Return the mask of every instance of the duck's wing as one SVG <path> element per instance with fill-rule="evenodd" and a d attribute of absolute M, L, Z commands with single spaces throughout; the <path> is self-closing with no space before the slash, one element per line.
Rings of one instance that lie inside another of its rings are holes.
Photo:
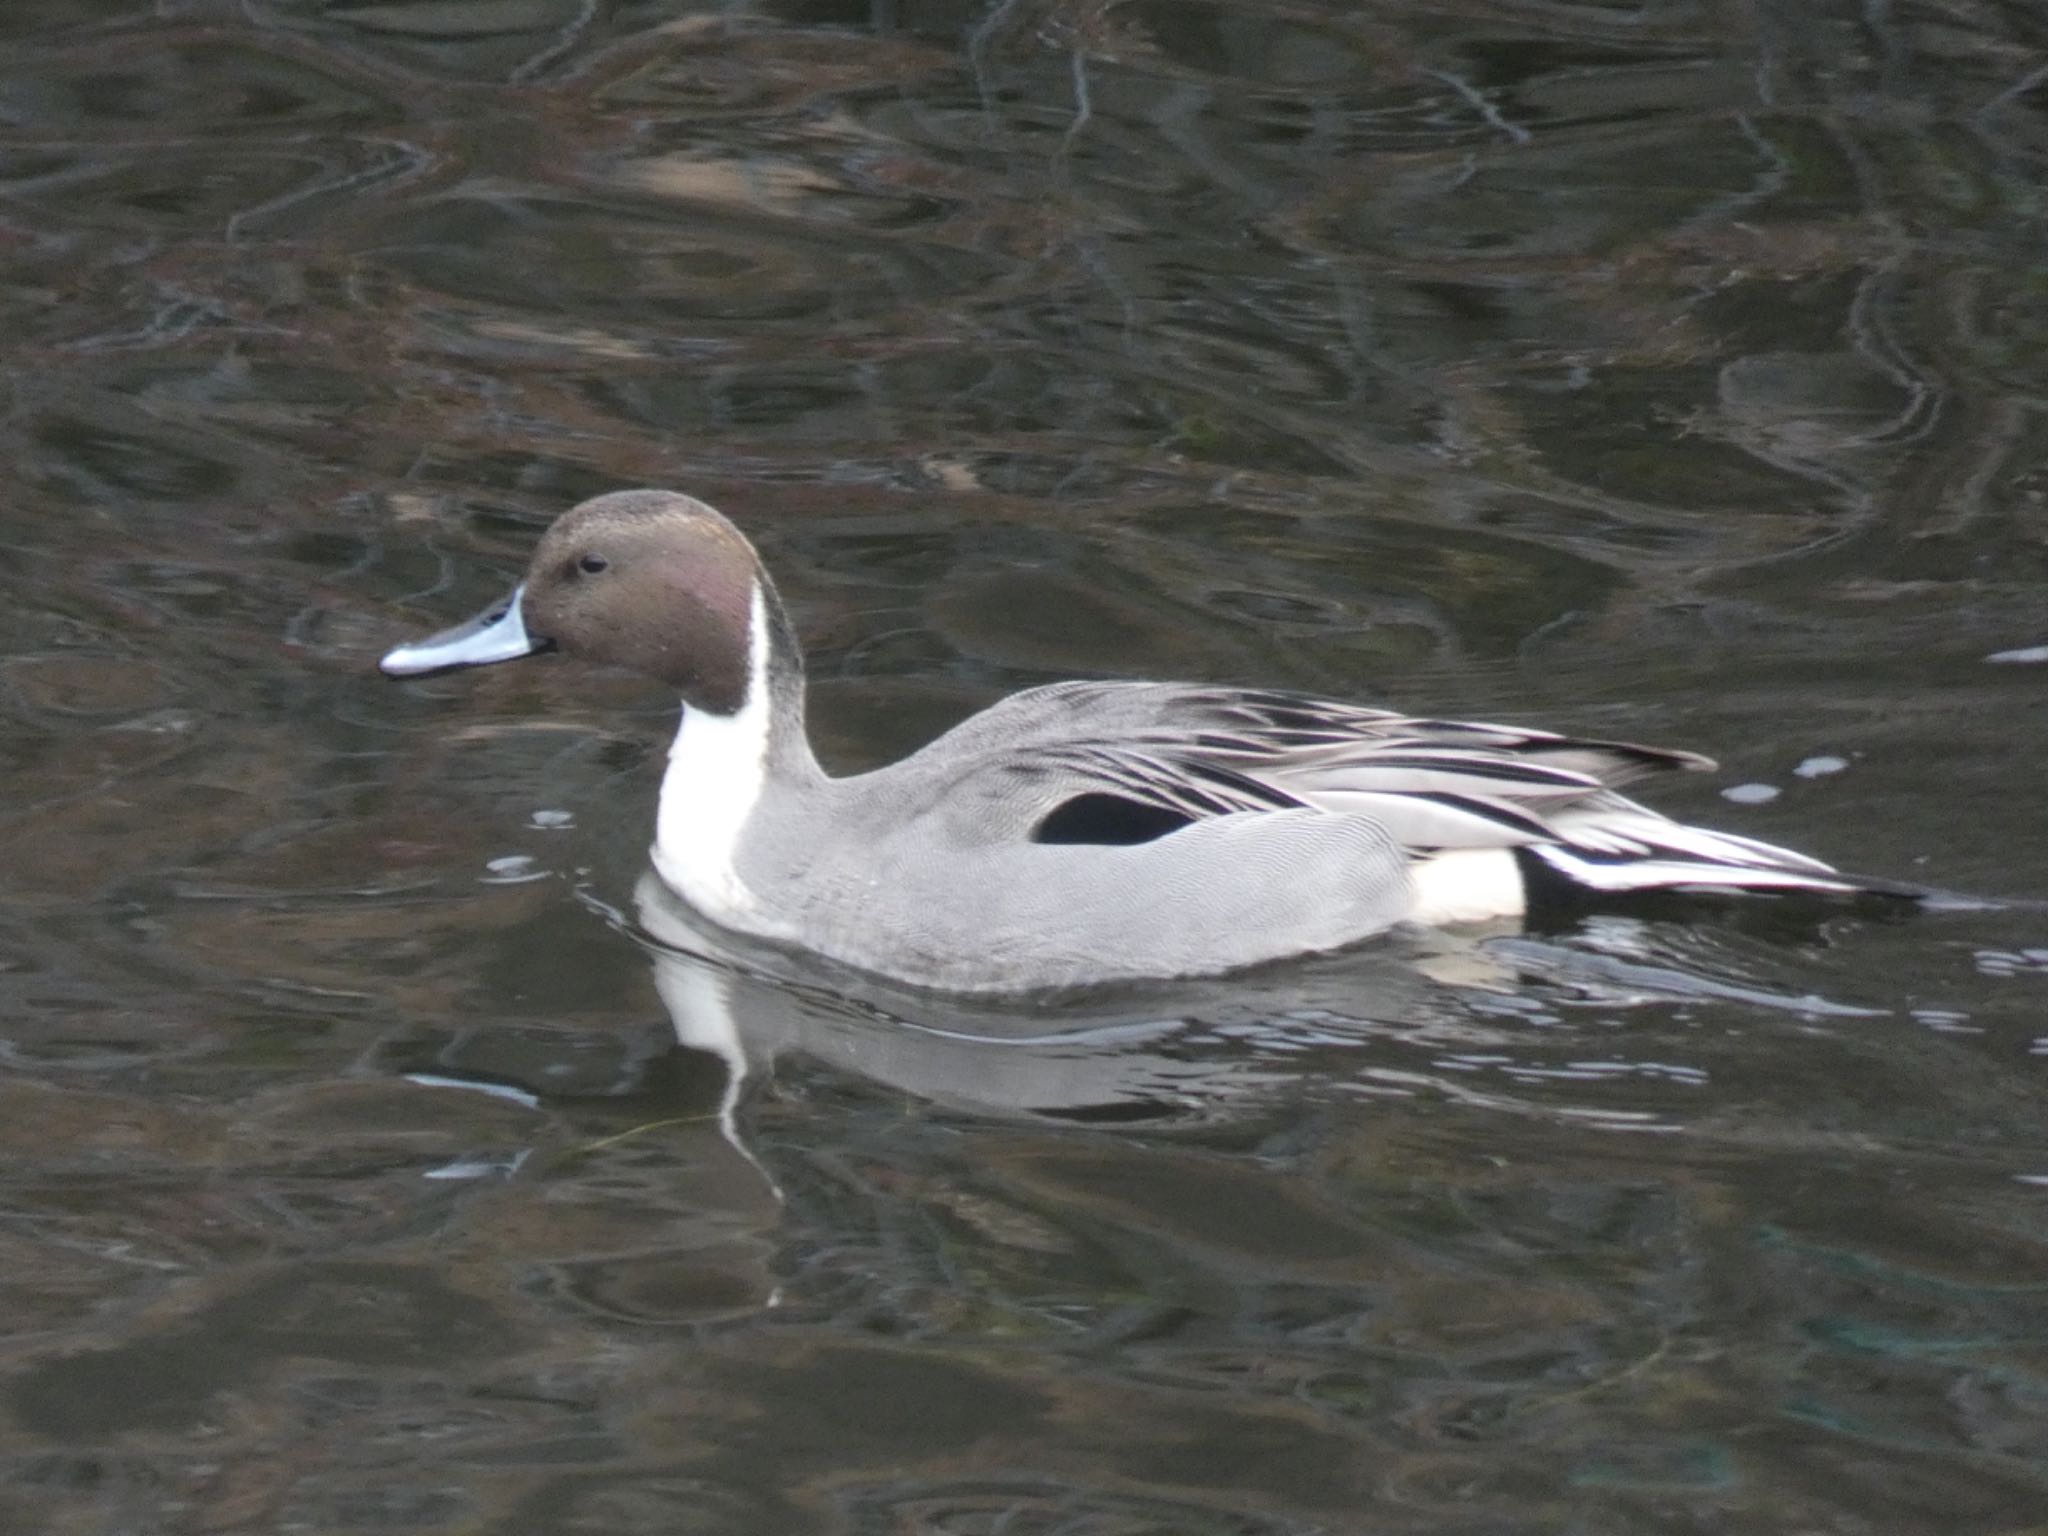
<path fill-rule="evenodd" d="M 1305 806 L 1371 814 L 1411 849 L 1504 845 L 1555 835 L 1549 815 L 1593 802 L 1625 803 L 1609 787 L 1653 772 L 1713 766 L 1700 756 L 1498 725 L 1433 720 L 1286 692 L 1161 683 L 1073 682 L 1019 692 L 963 723 L 902 764 L 904 770 L 940 773 L 960 792 L 984 778 L 1027 814 L 1043 814 L 1072 794 L 1120 795 L 1143 807 L 1195 817 Z"/>
<path fill-rule="evenodd" d="M 1080 682 L 1029 690 L 975 717 L 902 766 L 927 758 L 953 782 L 946 798 L 969 812 L 981 832 L 1045 842 L 1145 842 L 1207 817 L 1303 807 L 1370 818 L 1417 858 L 1466 849 L 1527 849 L 1572 883 L 1610 892 L 1678 885 L 1849 888 L 1821 861 L 1750 839 L 1677 823 L 1617 793 L 1613 786 L 1662 771 L 1710 769 L 1712 760 L 1689 753 L 1494 724 L 1428 719 L 1290 693 L 1193 685 Z"/>
<path fill-rule="evenodd" d="M 963 722 L 924 750 L 943 756 L 962 756 L 998 746 L 1026 750 L 1087 740 L 1104 744 L 1171 742 L 1188 751 L 1259 764 L 1272 774 L 1322 765 L 1332 760 L 1384 753 L 1458 752 L 1473 762 L 1483 758 L 1539 763 L 1612 786 L 1655 772 L 1713 768 L 1712 760 L 1695 754 L 1495 724 L 1431 719 L 1290 692 L 1175 683 L 1076 681 L 1024 690 Z"/>

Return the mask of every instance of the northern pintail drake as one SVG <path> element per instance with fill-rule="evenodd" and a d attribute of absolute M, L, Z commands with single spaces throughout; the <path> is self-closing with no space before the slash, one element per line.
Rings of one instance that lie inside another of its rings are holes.
<path fill-rule="evenodd" d="M 1539 901 L 1657 892 L 1896 892 L 1784 848 L 1675 822 L 1617 793 L 1613 787 L 1658 772 L 1714 766 L 1698 755 L 1500 725 L 1424 719 L 1281 691 L 1138 681 L 1073 681 L 1032 688 L 996 703 L 897 763 L 849 778 L 826 775 L 807 741 L 801 649 L 774 585 L 750 542 L 716 509 L 684 495 L 639 489 L 586 500 L 549 527 L 511 598 L 464 625 L 391 651 L 380 665 L 394 677 L 504 661 L 552 650 L 649 674 L 678 691 L 684 710 L 660 790 L 653 864 L 668 886 L 715 923 L 914 984 L 951 990 L 1018 991 L 1116 980 L 1210 974 L 1355 943 L 1403 922 L 1450 925 L 1526 914 Z"/>

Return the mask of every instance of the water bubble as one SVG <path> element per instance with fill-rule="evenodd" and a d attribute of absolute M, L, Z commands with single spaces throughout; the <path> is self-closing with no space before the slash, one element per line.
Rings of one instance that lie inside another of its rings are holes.
<path fill-rule="evenodd" d="M 523 854 L 513 854 L 491 859 L 486 864 L 482 884 L 512 884 L 525 883 L 546 878 L 546 872 L 533 857 Z"/>
<path fill-rule="evenodd" d="M 1817 755 L 1805 759 L 1792 770 L 1797 776 L 1810 779 L 1828 776 L 1842 772 L 1849 766 L 1848 759 L 1833 755 Z"/>

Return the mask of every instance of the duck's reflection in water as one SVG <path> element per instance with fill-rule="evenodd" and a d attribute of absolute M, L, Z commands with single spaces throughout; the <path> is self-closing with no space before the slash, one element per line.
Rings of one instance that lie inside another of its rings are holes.
<path fill-rule="evenodd" d="M 1869 1010 L 1777 990 L 1713 935 L 1619 919 L 1592 922 L 1562 942 L 1513 932 L 1393 934 L 1365 948 L 1218 978 L 1098 988 L 1075 994 L 981 999 L 905 987 L 810 956 L 752 943 L 711 927 L 648 872 L 637 885 L 633 921 L 610 914 L 647 949 L 680 1045 L 718 1055 L 729 1068 L 721 1121 L 738 1144 L 737 1107 L 780 1058 L 803 1057 L 927 1103 L 974 1114 L 1149 1129 L 1215 1125 L 1267 1113 L 1305 1091 L 1418 1093 L 1503 1108 L 1561 1109 L 1473 1083 L 1466 1068 L 1483 1053 L 1541 1048 L 1541 1032 L 1577 1015 L 1677 1003 L 1724 1003 L 1811 1016 L 1864 1016 Z"/>
<path fill-rule="evenodd" d="M 668 1021 L 657 1031 L 565 1032 L 498 1024 L 395 1041 L 383 1064 L 415 1078 L 513 1093 L 560 1116 L 540 1145 L 499 1156 L 492 1239 L 525 1266 L 542 1265 L 561 1299 L 631 1321 L 700 1322 L 776 1305 L 791 1217 L 784 1186 L 820 1182 L 822 1163 L 896 1161 L 907 1179 L 950 1133 L 1069 1137 L 1082 1126 L 1102 1135 L 1201 1142 L 1213 1154 L 1295 1139 L 1320 1116 L 1348 1122 L 1375 1098 L 1537 1121 L 1602 1122 L 1618 1130 L 1673 1130 L 1699 1111 L 1715 1067 L 1689 1025 L 1672 1025 L 1673 1002 L 1825 1016 L 1854 1010 L 1770 988 L 1783 952 L 1706 932 L 1628 923 L 1593 926 L 1559 942 L 1518 935 L 1418 935 L 1219 980 L 1126 986 L 1058 997 L 966 998 L 909 988 L 724 933 L 700 919 L 647 872 L 627 912 L 587 899 L 646 952 Z"/>
<path fill-rule="evenodd" d="M 750 943 L 706 924 L 649 872 L 636 888 L 633 931 L 652 958 L 655 982 L 682 1046 L 720 1056 L 729 1070 L 720 1116 L 738 1145 L 736 1113 L 748 1090 L 782 1059 L 799 1056 L 931 1104 L 972 1114 L 1105 1125 L 1213 1124 L 1257 1110 L 1301 1074 L 1289 1058 L 1301 1048 L 1303 1031 L 1371 1031 L 1382 1018 L 1401 1028 L 1455 1029 L 1471 1022 L 1404 952 L 1345 966 L 1348 993 L 1369 1002 L 1374 1018 L 1337 1018 L 1290 965 L 1284 991 L 1255 977 L 1093 989 L 1083 994 L 980 999 L 905 987 L 808 956 Z"/>

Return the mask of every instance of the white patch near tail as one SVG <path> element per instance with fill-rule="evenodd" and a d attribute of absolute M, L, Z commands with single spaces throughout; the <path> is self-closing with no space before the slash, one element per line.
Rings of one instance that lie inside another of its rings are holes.
<path fill-rule="evenodd" d="M 1462 848 L 1442 852 L 1418 861 L 1409 871 L 1413 897 L 1410 920 L 1435 925 L 1479 922 L 1496 918 L 1523 915 L 1527 901 L 1526 887 L 1513 850 L 1505 848 Z"/>

